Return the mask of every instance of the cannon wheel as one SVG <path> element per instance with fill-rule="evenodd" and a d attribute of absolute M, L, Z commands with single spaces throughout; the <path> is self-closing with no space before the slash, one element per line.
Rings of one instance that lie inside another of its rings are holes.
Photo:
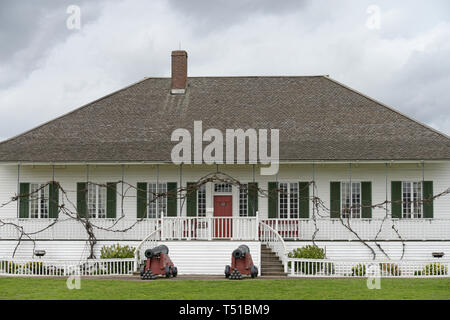
<path fill-rule="evenodd" d="M 173 267 L 172 270 L 172 276 L 175 277 L 176 277 L 178 272 L 177 267 Z"/>
<path fill-rule="evenodd" d="M 251 268 L 251 277 L 253 278 L 257 277 L 258 273 L 258 269 L 257 267 L 253 265 Z"/>
<path fill-rule="evenodd" d="M 171 275 L 170 271 L 170 267 L 168 266 L 167 266 L 165 268 L 165 274 L 166 278 L 170 278 L 170 273 Z"/>
<path fill-rule="evenodd" d="M 231 269 L 229 265 L 228 264 L 225 268 L 225 277 L 228 278 L 230 277 L 231 272 L 230 268 Z"/>

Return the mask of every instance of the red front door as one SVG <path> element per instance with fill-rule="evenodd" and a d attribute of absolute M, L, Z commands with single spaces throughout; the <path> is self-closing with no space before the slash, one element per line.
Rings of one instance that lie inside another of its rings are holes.
<path fill-rule="evenodd" d="M 232 238 L 232 196 L 214 196 L 214 217 L 220 217 L 215 219 L 214 238 Z"/>

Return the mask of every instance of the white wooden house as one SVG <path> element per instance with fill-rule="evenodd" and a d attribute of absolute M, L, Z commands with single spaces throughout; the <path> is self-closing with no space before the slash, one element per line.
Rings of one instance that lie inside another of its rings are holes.
<path fill-rule="evenodd" d="M 231 250 L 243 243 L 249 245 L 255 261 L 261 265 L 261 244 L 281 238 L 288 250 L 313 243 L 326 249 L 327 258 L 373 258 L 372 248 L 378 258 L 386 258 L 383 251 L 393 259 L 430 259 L 433 252 L 443 252 L 447 258 L 450 254 L 450 196 L 436 196 L 450 188 L 450 138 L 326 76 L 272 77 L 187 77 L 187 53 L 175 50 L 172 54 L 172 78 L 147 78 L 93 102 L 0 144 L 0 220 L 0 257 L 12 257 L 20 236 L 17 224 L 26 230 L 15 253 L 15 257 L 32 258 L 36 249 L 45 250 L 47 259 L 82 259 L 88 257 L 90 248 L 86 231 L 81 223 L 62 214 L 61 208 L 87 216 L 94 225 L 96 242 L 94 249 L 98 257 L 101 246 L 118 243 L 136 246 L 150 235 L 155 234 L 150 240 L 167 244 L 181 273 L 222 273 L 224 265 L 229 263 Z M 261 164 L 172 164 L 170 153 L 175 143 L 171 141 L 171 132 L 180 127 L 193 132 L 194 121 L 202 121 L 203 128 L 232 129 L 279 129 L 279 172 L 275 175 L 260 175 Z M 182 188 L 189 188 L 203 177 L 216 172 L 228 175 L 240 183 L 243 187 L 218 181 L 208 182 L 184 197 Z M 156 201 L 150 200 L 155 193 L 167 193 Z M 269 196 L 251 190 L 251 186 L 267 191 Z M 16 201 L 8 201 L 17 194 L 24 195 Z M 170 196 L 170 192 L 179 193 L 179 197 Z M 57 223 L 47 228 L 56 218 Z"/>

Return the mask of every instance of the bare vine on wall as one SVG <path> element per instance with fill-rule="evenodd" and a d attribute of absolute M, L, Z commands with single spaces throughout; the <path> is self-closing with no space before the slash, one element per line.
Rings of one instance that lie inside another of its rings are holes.
<path fill-rule="evenodd" d="M 122 191 L 114 190 L 121 199 L 120 216 L 108 227 L 97 225 L 95 219 L 90 218 L 88 212 L 78 212 L 77 205 L 72 202 L 67 191 L 57 181 L 50 181 L 42 185 L 38 189 L 26 194 L 17 194 L 8 201 L 0 205 L 0 209 L 6 206 L 25 198 L 38 197 L 41 190 L 51 185 L 57 188 L 61 199 L 58 203 L 54 203 L 59 213 L 57 218 L 48 219 L 48 224 L 40 229 L 32 231 L 26 231 L 20 222 L 14 222 L 0 218 L 0 232 L 2 227 L 13 227 L 18 233 L 17 242 L 13 254 L 13 258 L 21 243 L 25 240 L 32 241 L 33 245 L 33 255 L 36 244 L 35 236 L 66 220 L 75 220 L 82 226 L 86 233 L 90 250 L 88 259 L 95 258 L 94 250 L 97 243 L 95 230 L 101 230 L 114 233 L 123 233 L 133 229 L 146 218 L 138 218 L 128 226 L 119 229 L 115 228 L 121 220 L 125 218 L 123 203 L 125 198 L 136 197 L 137 191 L 148 191 L 139 189 L 135 186 L 125 181 L 120 180 L 114 183 L 122 186 Z M 311 219 L 314 225 L 314 231 L 310 240 L 315 244 L 317 235 L 320 230 L 317 220 L 337 215 L 339 223 L 352 234 L 356 237 L 357 241 L 369 249 L 374 259 L 376 258 L 376 252 L 370 244 L 371 241 L 389 260 L 389 256 L 377 241 L 383 227 L 387 221 L 391 221 L 393 229 L 402 245 L 402 253 L 401 258 L 403 258 L 405 249 L 405 241 L 391 219 L 391 214 L 387 207 L 393 201 L 387 201 L 369 206 L 360 204 L 352 206 L 348 209 L 360 209 L 366 208 L 377 209 L 387 209 L 373 240 L 364 238 L 352 226 L 352 220 L 349 215 L 344 218 L 340 212 L 335 212 L 330 209 L 321 198 L 317 196 L 317 187 L 315 181 L 311 181 L 302 188 L 314 188 L 313 196 L 306 198 L 299 197 L 299 201 L 305 200 L 311 202 L 313 209 Z M 181 208 L 185 204 L 188 194 L 198 190 L 207 183 L 225 183 L 239 188 L 248 194 L 250 192 L 257 194 L 259 198 L 277 197 L 285 191 L 279 188 L 271 190 L 260 188 L 255 185 L 248 185 L 223 172 L 213 172 L 202 177 L 196 182 L 188 187 L 180 187 L 175 190 L 163 192 L 148 192 L 152 195 L 146 203 L 146 207 L 164 197 L 169 197 L 180 200 Z M 450 187 L 444 191 L 427 199 L 422 199 L 420 203 L 429 203 L 450 193 Z M 88 180 L 84 191 L 87 195 L 89 185 L 93 185 L 110 188 L 110 184 L 99 184 Z M 130 195 L 132 189 L 134 195 Z M 251 204 L 254 209 L 255 204 Z"/>

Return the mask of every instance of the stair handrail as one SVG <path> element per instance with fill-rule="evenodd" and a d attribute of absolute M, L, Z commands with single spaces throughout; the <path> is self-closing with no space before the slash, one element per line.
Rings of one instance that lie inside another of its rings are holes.
<path fill-rule="evenodd" d="M 161 227 L 160 227 L 151 232 L 141 241 L 139 243 L 136 247 L 134 252 L 135 266 L 136 271 L 137 271 L 139 267 L 140 255 L 140 250 L 144 243 L 148 242 L 150 240 L 149 239 L 156 244 L 157 240 L 158 241 L 157 237 L 156 239 L 151 239 L 151 238 L 158 234 L 161 235 Z"/>
<path fill-rule="evenodd" d="M 265 222 L 259 221 L 261 227 L 262 225 L 262 233 L 260 237 L 260 241 L 265 244 L 274 251 L 277 256 L 281 259 L 284 267 L 285 272 L 287 272 L 287 259 L 288 251 L 284 240 L 280 234 L 273 228 Z M 269 233 L 269 239 L 266 239 L 266 228 Z"/>

